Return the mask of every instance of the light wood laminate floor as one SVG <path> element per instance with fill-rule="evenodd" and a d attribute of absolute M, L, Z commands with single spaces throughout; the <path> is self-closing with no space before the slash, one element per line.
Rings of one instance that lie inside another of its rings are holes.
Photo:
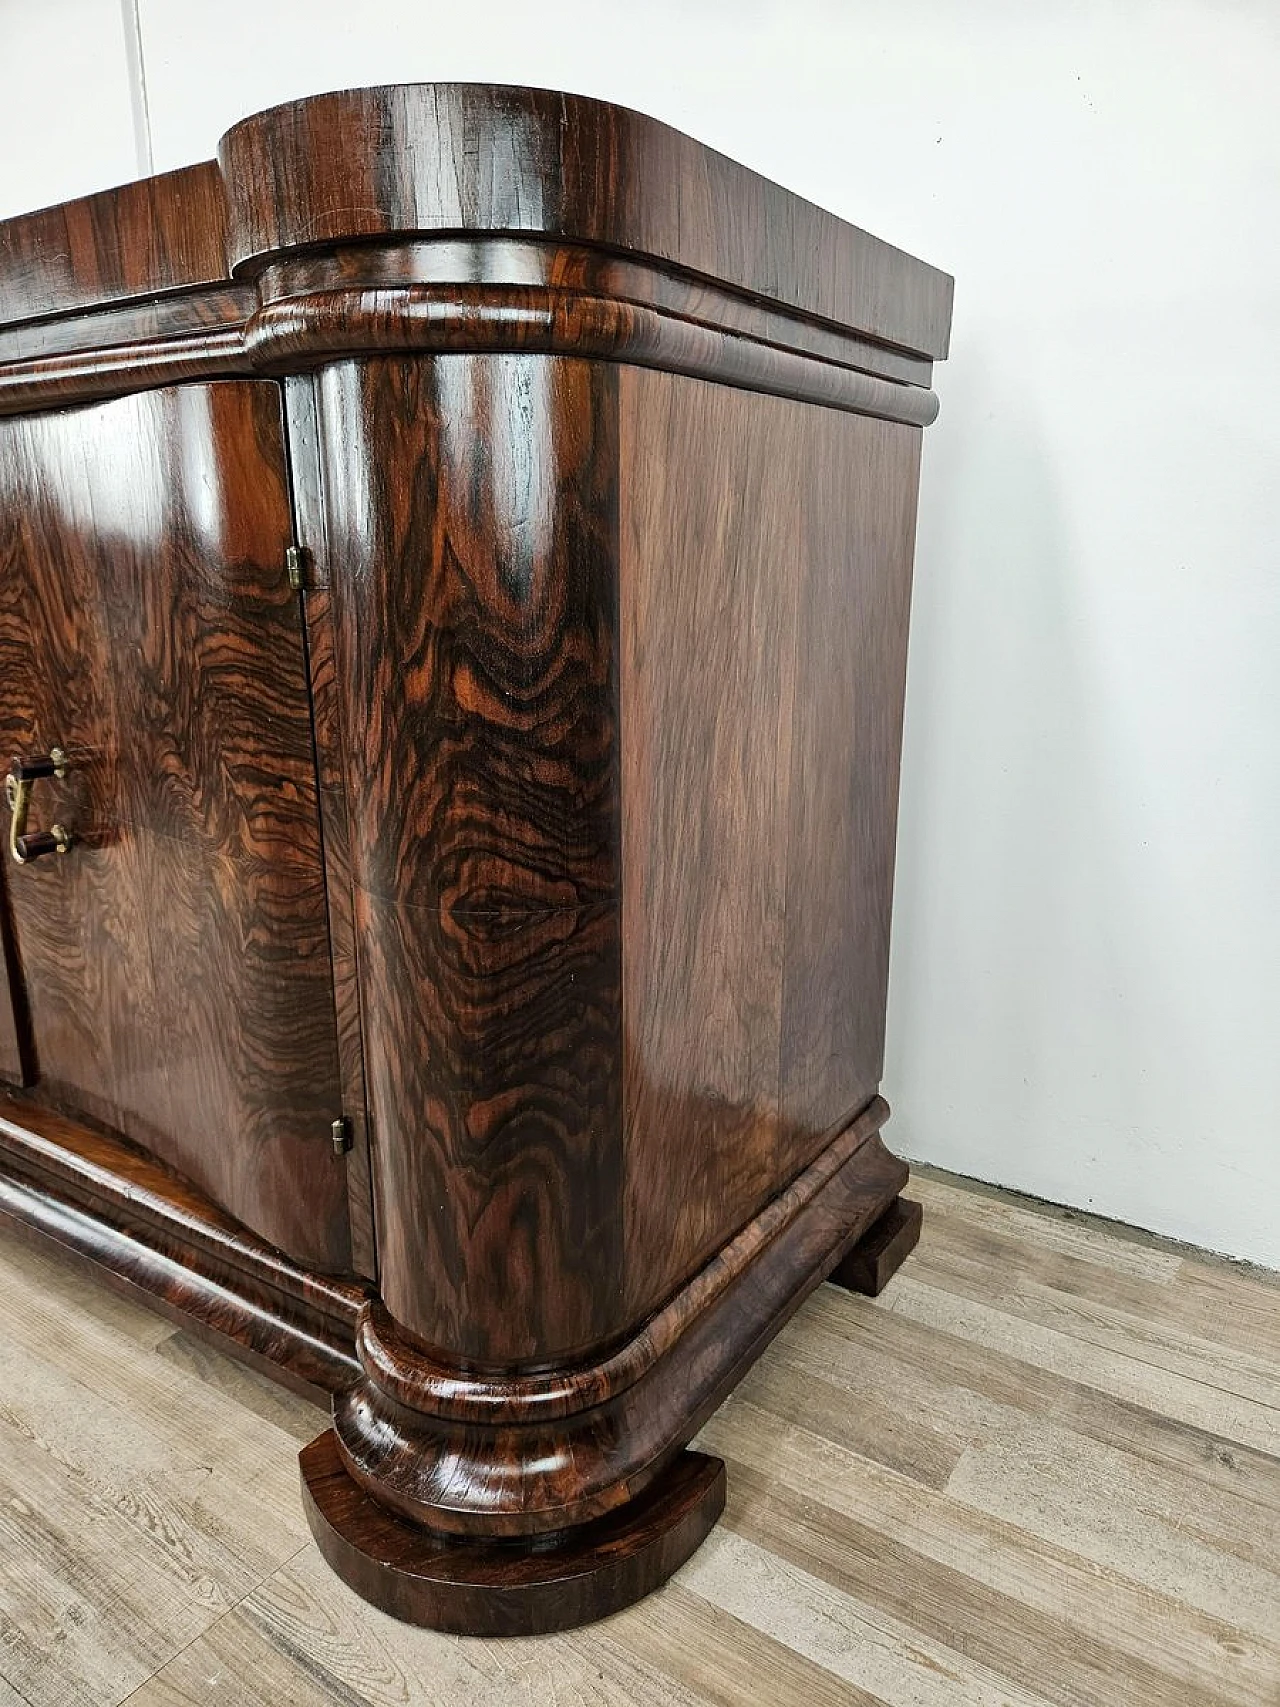
<path fill-rule="evenodd" d="M 54 1261 L 0 1238 L 0 1706 L 301 1707 L 322 1703 L 764 1704 L 803 1707 L 1189 1707 L 1211 1703 L 1280 1705 L 1280 1285 L 1263 1277 L 940 1177 L 916 1178 L 911 1189 L 927 1206 L 924 1242 L 878 1302 L 821 1287 L 700 1437 L 729 1463 L 728 1512 L 707 1543 L 663 1592 L 609 1621 L 563 1636 L 498 1643 L 449 1638 L 400 1625 L 363 1604 L 328 1572 L 309 1540 L 297 1496 L 295 1450 L 323 1426 L 317 1411 Z"/>

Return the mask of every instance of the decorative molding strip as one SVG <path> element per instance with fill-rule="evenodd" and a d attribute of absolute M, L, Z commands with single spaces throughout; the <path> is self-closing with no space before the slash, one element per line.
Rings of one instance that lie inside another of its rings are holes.
<path fill-rule="evenodd" d="M 933 391 L 884 379 L 745 337 L 723 333 L 659 311 L 606 298 L 528 287 L 411 285 L 392 290 L 354 289 L 319 293 L 265 304 L 250 320 L 244 337 L 254 369 L 292 371 L 326 358 L 408 350 L 466 353 L 509 351 L 577 356 L 644 366 L 924 427 L 936 417 L 939 402 Z"/>
<path fill-rule="evenodd" d="M 879 376 L 737 333 L 727 333 L 667 312 L 606 298 L 535 287 L 410 285 L 389 290 L 361 288 L 321 292 L 266 303 L 242 325 L 203 326 L 130 344 L 68 349 L 0 364 L 0 415 L 28 412 L 195 380 L 295 372 L 341 358 L 412 350 L 441 353 L 486 353 L 513 350 L 635 364 L 922 427 L 937 417 L 938 401 L 932 390 Z"/>
<path fill-rule="evenodd" d="M 625 1344 L 603 1360 L 546 1375 L 501 1378 L 459 1373 L 411 1346 L 396 1330 L 385 1309 L 373 1298 L 361 1308 L 357 1329 L 357 1352 L 363 1369 L 384 1393 L 409 1410 L 426 1412 L 442 1420 L 470 1423 L 527 1423 L 565 1417 L 615 1399 L 650 1370 L 701 1313 L 705 1312 L 786 1229 L 861 1147 L 883 1127 L 889 1116 L 888 1104 L 877 1096 L 782 1193 L 775 1197 Z"/>
<path fill-rule="evenodd" d="M 614 1396 L 600 1399 L 600 1382 L 589 1375 L 575 1393 L 579 1408 L 557 1414 L 550 1404 L 527 1419 L 458 1423 L 389 1395 L 366 1366 L 363 1379 L 334 1399 L 334 1434 L 350 1476 L 381 1505 L 434 1531 L 458 1535 L 521 1536 L 563 1529 L 598 1518 L 643 1491 L 685 1445 L 798 1306 L 897 1197 L 909 1174 L 872 1131 L 818 1183 L 809 1182 L 806 1200 L 781 1212 L 782 1220 L 734 1277 L 734 1285 L 705 1269 L 704 1297 L 689 1287 L 674 1301 L 660 1336 L 664 1350 L 638 1345 L 624 1385 L 614 1370 Z M 867 1111 L 868 1122 L 881 1117 L 882 1103 Z"/>
<path fill-rule="evenodd" d="M 221 1347 L 272 1372 L 280 1365 L 294 1386 L 316 1400 L 349 1384 L 360 1373 L 354 1354 L 354 1329 L 368 1287 L 300 1269 L 144 1154 L 78 1123 L 17 1097 L 0 1101 L 0 1216 L 92 1264 L 111 1284 L 144 1298 L 175 1320 L 210 1333 Z"/>

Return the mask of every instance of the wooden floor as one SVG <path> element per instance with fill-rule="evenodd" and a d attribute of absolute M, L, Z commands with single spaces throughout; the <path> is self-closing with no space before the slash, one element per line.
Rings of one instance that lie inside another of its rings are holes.
<path fill-rule="evenodd" d="M 1278 1283 L 949 1181 L 916 1178 L 927 1219 L 923 1245 L 877 1303 L 821 1287 L 701 1439 L 730 1463 L 725 1521 L 665 1592 L 607 1622 L 566 1636 L 499 1643 L 447 1638 L 401 1626 L 362 1604 L 325 1569 L 307 1535 L 296 1489 L 295 1449 L 319 1430 L 316 1411 L 50 1260 L 0 1241 L 0 1707 L 129 1702 L 132 1707 L 296 1707 L 316 1703 L 790 1704 L 913 1707 L 1193 1707 L 1197 1703 L 1280 1704 L 1280 1294 Z"/>

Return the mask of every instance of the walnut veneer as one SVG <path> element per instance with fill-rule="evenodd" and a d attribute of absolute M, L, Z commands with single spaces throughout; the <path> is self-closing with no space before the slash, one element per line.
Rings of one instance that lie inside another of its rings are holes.
<path fill-rule="evenodd" d="M 12 799 L 28 830 L 0 885 L 0 1216 L 329 1403 L 334 1426 L 301 1455 L 307 1513 L 326 1558 L 362 1593 L 398 1614 L 459 1631 L 532 1631 L 599 1616 L 654 1587 L 700 1542 L 723 1505 L 723 1466 L 683 1448 L 803 1297 L 827 1275 L 877 1291 L 916 1240 L 920 1217 L 898 1198 L 908 1170 L 882 1146 L 881 1074 L 900 734 L 921 430 L 935 415 L 930 364 L 946 352 L 951 280 L 651 119 L 591 100 L 523 89 L 427 84 L 297 101 L 234 126 L 211 162 L 0 224 L 0 753 L 16 755 Z"/>

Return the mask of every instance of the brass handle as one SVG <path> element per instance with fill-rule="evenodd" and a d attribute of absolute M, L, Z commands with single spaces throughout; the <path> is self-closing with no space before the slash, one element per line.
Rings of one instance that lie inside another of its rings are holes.
<path fill-rule="evenodd" d="M 69 767 L 65 752 L 54 746 L 47 755 L 31 758 L 14 757 L 5 784 L 6 797 L 11 811 L 10 852 L 16 863 L 25 864 L 52 853 L 65 854 L 73 844 L 73 835 L 61 824 L 55 824 L 47 831 L 38 831 L 27 834 L 26 827 L 32 790 L 36 781 L 51 776 L 64 777 Z"/>

